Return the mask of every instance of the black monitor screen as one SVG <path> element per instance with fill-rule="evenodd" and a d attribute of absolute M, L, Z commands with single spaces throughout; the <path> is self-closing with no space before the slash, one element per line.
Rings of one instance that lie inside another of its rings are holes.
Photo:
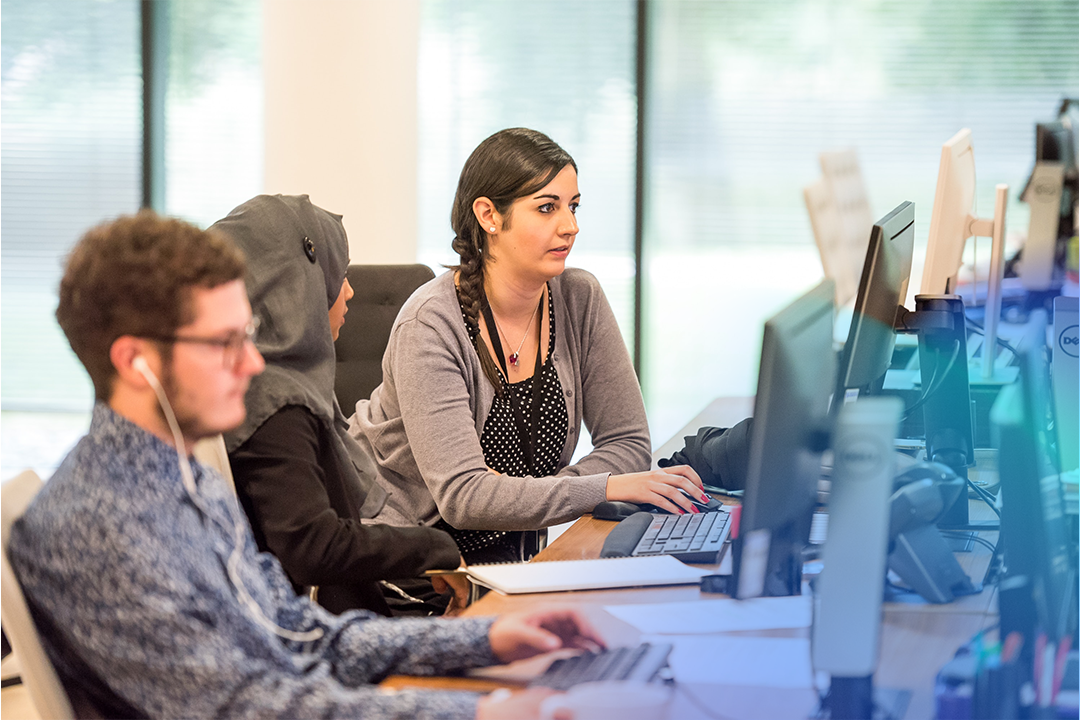
<path fill-rule="evenodd" d="M 1029 604 L 1002 603 L 1002 624 L 1010 629 L 1039 627 L 1053 638 L 1059 638 L 1069 630 L 1070 592 L 1073 582 L 1063 511 L 1063 498 L 1054 446 L 1051 440 L 1049 378 L 1045 347 L 1046 327 L 1045 315 L 1037 311 L 1030 322 L 1020 352 L 1020 378 L 1017 384 L 1004 388 L 994 406 L 992 416 L 999 452 L 999 469 L 1002 491 L 1001 539 L 1004 555 L 1006 581 L 1004 587 L 1027 588 Z M 1022 618 L 1009 616 L 1026 605 L 1030 607 L 1034 617 Z"/>
<path fill-rule="evenodd" d="M 1059 162 L 1065 165 L 1067 169 L 1076 167 L 1077 161 L 1076 150 L 1074 143 L 1073 129 L 1069 127 L 1068 122 L 1060 121 L 1037 123 L 1036 128 L 1036 162 Z"/>
<path fill-rule="evenodd" d="M 827 280 L 792 303 L 765 324 L 751 438 L 750 457 L 739 532 L 740 540 L 735 559 L 736 590 L 739 597 L 800 594 L 802 551 L 807 542 L 821 468 L 819 455 L 825 444 L 821 432 L 827 428 L 829 399 L 835 364 L 832 342 L 834 286 Z"/>
<path fill-rule="evenodd" d="M 875 393 L 881 390 L 885 374 L 890 364 L 895 342 L 894 325 L 898 309 L 905 300 L 912 261 L 914 238 L 914 203 L 903 202 L 873 226 L 856 298 L 851 326 L 841 357 L 837 391 L 834 401 L 838 408 L 846 396 L 853 399 L 860 393 Z"/>

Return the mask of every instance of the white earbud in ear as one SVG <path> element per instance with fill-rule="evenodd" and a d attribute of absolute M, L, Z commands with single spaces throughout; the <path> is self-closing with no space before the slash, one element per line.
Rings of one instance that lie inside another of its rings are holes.
<path fill-rule="evenodd" d="M 137 355 L 132 362 L 132 367 L 138 371 L 151 385 L 156 387 L 158 383 L 157 378 L 142 355 Z"/>

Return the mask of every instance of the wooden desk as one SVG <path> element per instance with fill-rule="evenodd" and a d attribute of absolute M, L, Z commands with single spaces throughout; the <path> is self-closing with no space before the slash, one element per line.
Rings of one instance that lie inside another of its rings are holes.
<path fill-rule="evenodd" d="M 979 594 L 946 605 L 886 603 L 883 609 L 878 672 L 874 675 L 876 685 L 912 690 L 912 696 L 905 718 L 932 718 L 934 713 L 933 686 L 937 671 L 977 632 L 993 622 L 996 605 L 993 587 Z M 560 603 L 572 603 L 596 618 L 600 607 L 605 605 L 674 602 L 721 597 L 702 593 L 696 585 L 505 596 L 492 591 L 464 611 L 467 616 L 491 615 Z M 587 514 L 536 557 L 533 562 L 598 558 L 605 538 L 616 523 L 594 519 Z M 702 425 L 729 426 L 750 415 L 752 399 L 726 399 L 714 401 L 685 427 L 688 435 Z M 485 691 L 500 686 L 496 683 L 458 678 L 393 678 L 384 683 L 392 688 L 404 686 Z M 990 551 L 978 544 L 972 551 L 958 555 L 962 567 L 976 583 L 980 581 L 990 560 Z M 735 703 L 747 717 L 769 717 L 768 698 L 757 698 L 757 704 Z M 667 457 L 683 446 L 682 433 L 658 448 L 653 458 Z M 733 688 L 724 688 L 720 677 L 715 688 L 695 686 L 698 697 L 720 692 L 729 696 Z M 982 519 L 990 512 L 983 505 L 972 502 L 971 519 Z M 741 716 L 732 707 L 723 705 L 723 713 L 731 718 Z M 634 630 L 626 627 L 626 642 L 635 643 Z M 996 533 L 987 533 L 989 541 L 996 542 Z"/>

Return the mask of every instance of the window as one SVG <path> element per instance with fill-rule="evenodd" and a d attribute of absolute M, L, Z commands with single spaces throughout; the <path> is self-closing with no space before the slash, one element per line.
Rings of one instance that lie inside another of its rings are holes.
<path fill-rule="evenodd" d="M 992 216 L 995 184 L 1010 184 L 1009 234 L 1026 232 L 1028 208 L 1017 199 L 1033 163 L 1034 122 L 1054 117 L 1061 97 L 1077 93 L 1077 3 L 1044 0 L 1024 4 L 980 0 L 848 3 L 837 0 L 732 0 L 722 3 L 683 0 L 649 2 L 646 144 L 643 383 L 654 438 L 667 438 L 715 396 L 753 394 L 763 320 L 821 278 L 821 268 L 802 198 L 802 187 L 820 176 L 817 156 L 822 150 L 853 146 L 858 151 L 875 220 L 906 199 L 916 203 L 916 259 L 924 255 L 941 145 L 964 126 L 972 129 L 978 177 L 977 205 L 980 215 Z M 979 249 L 988 257 L 989 239 Z"/>
<path fill-rule="evenodd" d="M 89 226 L 138 209 L 142 200 L 143 141 L 140 3 L 134 0 L 2 0 L 2 207 L 0 211 L 2 335 L 0 339 L 2 430 L 0 477 L 9 477 L 28 465 L 47 476 L 86 427 L 93 398 L 92 386 L 55 321 L 56 294 L 65 254 Z M 260 5 L 253 0 L 169 3 L 169 21 L 161 34 L 168 46 L 166 164 L 156 172 L 165 185 L 165 211 L 206 225 L 257 191 L 261 185 Z"/>
<path fill-rule="evenodd" d="M 422 5 L 419 69 L 419 260 L 441 272 L 441 265 L 455 263 L 449 217 L 460 170 L 471 151 L 487 136 L 506 127 L 524 126 L 546 133 L 573 156 L 578 166 L 582 204 L 579 211 L 580 235 L 567 263 L 593 272 L 604 286 L 625 338 L 632 338 L 633 304 L 633 214 L 636 114 L 634 78 L 636 5 L 632 0 L 559 1 L 527 4 L 490 0 L 463 2 L 452 0 L 425 0 Z"/>

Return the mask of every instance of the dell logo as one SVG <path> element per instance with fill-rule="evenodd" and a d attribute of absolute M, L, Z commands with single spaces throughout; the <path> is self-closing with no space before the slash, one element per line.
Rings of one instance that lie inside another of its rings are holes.
<path fill-rule="evenodd" d="M 842 446 L 836 449 L 836 466 L 844 468 L 845 476 L 854 479 L 861 479 L 871 477 L 876 473 L 883 461 L 883 454 L 876 439 L 865 435 L 857 435 L 846 439 Z"/>
<path fill-rule="evenodd" d="M 1037 200 L 1045 202 L 1054 199 L 1059 195 L 1060 190 L 1060 181 L 1056 183 L 1046 180 L 1041 180 L 1033 184 L 1032 189 Z"/>
<path fill-rule="evenodd" d="M 1074 358 L 1078 357 L 1078 352 L 1080 352 L 1080 339 L 1078 339 L 1078 325 L 1072 325 L 1064 329 L 1060 334 L 1058 338 L 1058 344 L 1062 351 L 1067 355 Z"/>

